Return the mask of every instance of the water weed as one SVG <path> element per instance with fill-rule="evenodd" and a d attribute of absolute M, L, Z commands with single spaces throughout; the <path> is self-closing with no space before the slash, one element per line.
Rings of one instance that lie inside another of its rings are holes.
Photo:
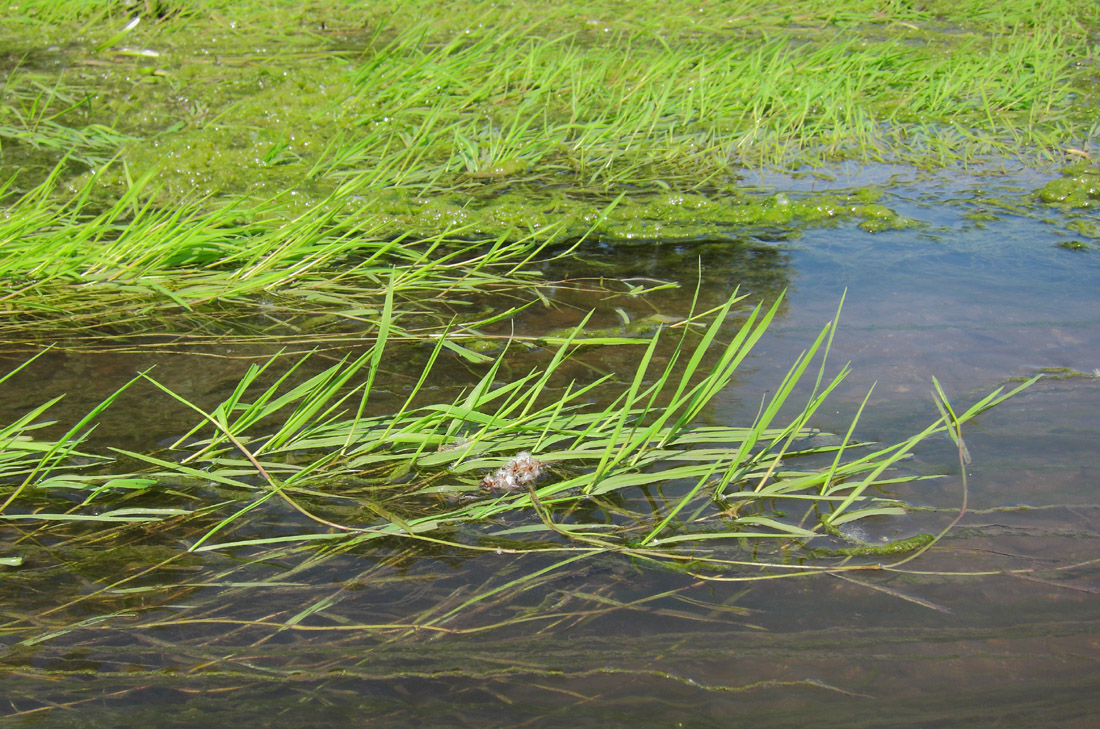
<path fill-rule="evenodd" d="M 795 593 L 800 622 L 780 674 L 827 665 L 805 657 L 813 626 L 830 583 L 860 590 L 844 612 L 872 615 L 880 598 L 938 619 L 951 609 L 930 581 L 1020 578 L 1066 582 L 1096 560 L 1078 545 L 1046 561 L 988 547 L 1003 525 L 959 524 L 970 508 L 968 459 L 978 418 L 1036 382 L 1006 378 L 981 360 L 983 394 L 929 376 L 932 404 L 916 403 L 895 383 L 853 397 L 849 367 L 831 364 L 843 280 L 876 245 L 907 271 L 927 247 L 972 267 L 920 293 L 940 307 L 954 281 L 968 294 L 984 259 L 939 243 L 956 229 L 912 220 L 935 193 L 890 191 L 892 169 L 932 179 L 1022 162 L 1049 171 L 1095 155 L 1098 9 L 1085 2 L 877 2 L 567 3 L 233 3 L 217 0 L 9 2 L 0 32 L 0 352 L 4 418 L 0 419 L 0 648 L 11 718 L 124 702 L 130 717 L 156 704 L 152 723 L 206 721 L 202 701 L 251 720 L 334 706 L 387 723 L 372 698 L 387 691 L 412 706 L 419 686 L 448 704 L 495 693 L 507 683 L 568 697 L 570 723 L 603 721 L 596 698 L 627 695 L 603 681 L 620 672 L 714 695 L 783 687 L 852 699 L 852 691 L 814 679 L 735 681 L 726 677 L 752 636 L 775 636 L 775 589 Z M 1090 239 L 1095 169 L 1081 163 L 1019 204 L 981 190 L 963 202 L 975 228 L 1040 201 L 1072 218 L 1065 232 Z M 809 226 L 837 226 L 828 255 L 811 258 L 837 278 L 807 320 L 785 295 L 806 283 L 798 237 Z M 872 165 L 877 184 L 819 189 L 836 165 Z M 666 669 L 668 656 L 719 666 L 711 677 Z M 908 409 L 902 431 L 866 415 L 882 405 Z M 862 641 L 878 681 L 881 635 Z M 683 626 L 706 629 L 706 653 L 693 647 Z M 951 541 L 974 529 L 977 558 Z M 1078 525 L 1064 531 L 1082 546 L 1094 536 Z M 884 348 L 876 324 L 855 335 Z M 591 684 L 560 684 L 563 669 Z M 1066 497 L 1068 513 L 1093 508 Z"/>
<path fill-rule="evenodd" d="M 1081 148 L 1095 131 L 1085 104 L 1096 65 L 1087 41 L 1096 13 L 1074 4 L 1055 5 L 1022 19 L 964 6 L 936 13 L 902 7 L 854 7 L 838 12 L 803 5 L 669 10 L 647 16 L 640 6 L 625 14 L 598 6 L 549 10 L 518 6 L 503 14 L 474 2 L 443 17 L 424 7 L 303 8 L 276 19 L 243 6 L 192 5 L 136 16 L 122 3 L 88 14 L 80 3 L 47 11 L 35 3 L 16 6 L 6 24 L 9 34 L 28 24 L 49 35 L 80 21 L 88 45 L 54 50 L 70 69 L 51 75 L 26 62 L 10 71 L 7 144 L 48 144 L 33 137 L 40 115 L 22 113 L 16 100 L 35 84 L 85 108 L 85 119 L 50 132 L 60 140 L 83 129 L 117 130 L 113 145 L 138 175 L 155 166 L 171 197 L 203 192 L 259 195 L 294 186 L 313 203 L 350 178 L 369 189 L 407 190 L 406 196 L 490 192 L 503 184 L 564 185 L 589 192 L 636 186 L 708 191 L 736 181 L 739 170 L 767 165 L 794 167 L 852 158 L 942 164 L 971 161 L 992 154 L 1059 160 L 1066 146 Z M 74 137 L 71 154 L 90 144 Z"/>
<path fill-rule="evenodd" d="M 80 505 L 95 513 L 8 512 L 8 519 L 149 520 L 160 510 L 106 509 L 115 494 L 132 501 L 136 491 L 189 490 L 207 484 L 237 495 L 227 513 L 190 545 L 193 551 L 267 544 L 267 539 L 224 538 L 244 528 L 251 514 L 273 500 L 286 503 L 314 526 L 274 541 L 413 539 L 462 548 L 490 549 L 506 536 L 511 548 L 540 549 L 558 543 L 627 554 L 645 552 L 647 560 L 689 560 L 704 566 L 713 556 L 698 545 L 765 538 L 797 542 L 836 537 L 837 527 L 859 519 L 904 514 L 904 504 L 879 494 L 881 487 L 898 482 L 892 471 L 925 437 L 946 432 L 962 442 L 957 428 L 1033 382 L 982 399 L 957 415 L 940 389 L 941 417 L 911 439 L 882 449 L 853 441 L 856 422 L 842 440 L 823 446 L 808 423 L 847 370 L 826 378 L 825 360 L 835 323 L 822 331 L 747 427 L 700 427 L 694 423 L 711 399 L 726 387 L 780 307 L 755 308 L 725 343 L 719 338 L 736 296 L 714 312 L 701 330 L 683 326 L 651 336 L 634 377 L 614 388 L 621 393 L 602 406 L 589 405 L 594 392 L 611 386 L 610 377 L 562 382 L 557 371 L 569 360 L 578 328 L 554 351 L 545 365 L 510 381 L 497 381 L 504 359 L 492 360 L 481 379 L 453 401 L 418 404 L 423 383 L 441 358 L 452 357 L 440 337 L 417 385 L 393 412 L 368 416 L 390 325 L 372 348 L 353 360 L 345 359 L 291 387 L 289 378 L 301 361 L 263 388 L 257 385 L 276 360 L 251 367 L 227 400 L 206 412 L 148 373 L 139 376 L 201 417 L 165 454 L 114 450 L 147 470 L 82 477 L 56 472 L 80 442 L 69 435 L 53 445 L 13 450 L 22 464 L 47 449 L 42 465 L 14 467 L 8 478 L 27 474 L 5 504 L 14 505 L 25 490 L 77 489 L 89 494 Z M 15 444 L 48 404 L 9 426 Z M 792 395 L 805 378 L 814 380 L 805 401 L 786 416 Z M 658 366 L 653 355 L 670 334 L 672 349 Z M 605 512 L 608 522 L 577 518 L 592 509 Z M 91 415 L 69 432 L 81 432 Z M 164 518 L 183 514 L 170 508 Z"/>

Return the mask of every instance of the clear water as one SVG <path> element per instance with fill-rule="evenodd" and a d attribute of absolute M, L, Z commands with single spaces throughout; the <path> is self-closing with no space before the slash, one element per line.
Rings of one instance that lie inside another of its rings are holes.
<path fill-rule="evenodd" d="M 177 550 L 169 531 L 134 543 L 133 561 L 97 554 L 94 542 L 60 551 L 68 568 L 39 564 L 5 576 L 3 620 L 85 620 L 83 625 L 32 646 L 10 645 L 1 656 L 5 676 L 0 715 L 25 726 L 526 727 L 982 727 L 1095 727 L 1100 676 L 1100 363 L 1100 254 L 1060 250 L 1058 225 L 1021 215 L 977 226 L 965 218 L 970 180 L 920 181 L 896 188 L 889 204 L 927 223 L 926 228 L 872 235 L 850 226 L 809 231 L 793 242 L 719 241 L 588 252 L 626 272 L 692 279 L 701 258 L 704 301 L 719 300 L 741 281 L 757 297 L 789 288 L 785 311 L 743 375 L 707 417 L 740 423 L 846 298 L 831 361 L 854 370 L 815 426 L 844 429 L 872 382 L 876 385 L 858 434 L 881 441 L 911 433 L 933 417 L 932 375 L 959 406 L 1041 368 L 1068 368 L 1075 376 L 1051 377 L 989 414 L 968 431 L 968 512 L 941 547 L 908 565 L 909 573 L 867 572 L 767 582 L 707 581 L 607 557 L 548 570 L 542 578 L 510 592 L 508 581 L 561 561 L 553 555 L 468 554 L 426 548 L 421 555 L 352 548 L 312 564 L 277 559 L 249 562 L 249 554 L 190 556 L 69 609 L 66 604 Z M 63 355 L 20 383 L 12 412 L 89 381 L 108 387 L 155 361 L 160 378 L 199 398 L 216 399 L 247 363 L 176 356 Z M 895 522 L 866 525 L 870 538 L 943 528 L 959 512 L 963 485 L 956 453 L 947 440 L 926 444 L 912 468 L 947 477 L 906 487 L 898 495 L 927 509 Z M 505 596 L 461 612 L 440 631 L 395 631 L 367 638 L 355 625 L 401 622 L 430 609 L 445 612 L 488 584 Z M 173 412 L 147 413 L 135 405 L 117 420 L 146 423 L 131 442 L 155 437 Z M 294 530 L 295 515 L 275 510 L 253 528 L 264 537 Z M 309 631 L 278 631 L 262 624 L 273 615 L 282 620 L 310 606 L 321 608 L 300 621 Z M 691 286 L 658 298 L 667 308 L 684 310 Z M 74 400 L 96 401 L 103 394 L 85 389 Z"/>

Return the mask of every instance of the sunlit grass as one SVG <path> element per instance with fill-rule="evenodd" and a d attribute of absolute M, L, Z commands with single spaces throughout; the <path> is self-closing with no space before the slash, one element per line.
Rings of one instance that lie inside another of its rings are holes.
<path fill-rule="evenodd" d="M 721 191 L 743 170 L 855 160 L 950 165 L 1003 155 L 1058 163 L 1067 146 L 1082 147 L 1096 132 L 1087 108 L 1097 61 L 1087 39 L 1097 12 L 1075 3 L 1053 3 L 1023 14 L 968 5 L 924 11 L 904 6 L 846 5 L 843 11 L 811 4 L 653 9 L 593 5 L 500 9 L 475 2 L 444 15 L 425 7 L 372 6 L 370 10 L 303 8 L 284 16 L 239 6 L 157 4 L 158 13 L 137 13 L 127 4 L 24 5 L 15 6 L 6 26 L 81 23 L 90 40 L 73 70 L 52 74 L 29 66 L 12 69 L 2 125 L 8 145 L 24 144 L 89 162 L 115 149 L 137 177 L 154 167 L 174 199 L 197 187 L 206 193 L 262 195 L 280 183 L 296 186 L 315 203 L 352 178 L 361 190 L 403 190 L 405 195 L 493 195 L 499 185 L 563 185 L 588 192 L 622 188 Z M 295 42 L 284 54 L 264 49 L 280 33 Z"/>
<path fill-rule="evenodd" d="M 173 652 L 199 673 L 209 666 L 208 645 L 249 645 L 249 656 L 280 633 L 325 642 L 324 656 L 345 639 L 367 646 L 532 626 L 539 630 L 584 623 L 627 612 L 734 627 L 751 619 L 738 605 L 701 603 L 688 593 L 700 585 L 834 575 L 849 579 L 862 570 L 910 572 L 909 562 L 943 539 L 966 509 L 965 478 L 962 511 L 940 532 L 871 545 L 850 528 L 863 519 L 904 521 L 907 508 L 897 489 L 926 478 L 900 467 L 932 435 L 952 438 L 965 465 L 964 425 L 1035 381 L 997 391 L 957 409 L 934 381 L 938 416 L 919 432 L 892 445 L 857 441 L 859 412 L 842 438 L 824 438 L 808 424 L 848 371 L 825 363 L 837 321 L 828 324 L 745 425 L 701 425 L 698 418 L 729 384 L 780 308 L 759 306 L 731 329 L 730 315 L 740 296 L 651 337 L 634 375 L 576 381 L 563 377 L 581 327 L 528 374 L 502 380 L 503 356 L 486 366 L 479 380 L 450 400 L 434 398 L 425 383 L 453 357 L 440 339 L 416 384 L 397 400 L 383 388 L 394 288 L 385 297 L 379 337 L 371 349 L 302 377 L 309 360 L 278 357 L 251 367 L 222 402 L 206 410 L 145 371 L 56 437 L 32 437 L 54 401 L 44 403 L 0 430 L 0 521 L 13 530 L 0 567 L 21 569 L 12 579 L 32 582 L 60 558 L 68 571 L 93 571 L 114 559 L 130 561 L 87 589 L 66 590 L 33 615 L 8 615 L 0 623 L 0 634 L 17 649 L 114 644 L 119 630 L 151 640 L 172 630 Z M 85 446 L 97 419 L 141 382 L 146 411 L 173 402 L 195 413 L 193 426 L 180 424 L 175 442 L 155 452 Z M 609 559 L 641 569 L 687 573 L 688 582 L 630 597 L 601 576 L 582 589 L 575 582 L 589 566 Z M 522 451 L 541 461 L 542 478 L 519 479 L 514 488 L 485 488 L 486 475 L 513 467 Z M 473 580 L 438 573 L 432 555 L 455 559 L 497 559 L 500 565 Z M 369 613 L 346 611 L 353 593 L 370 587 Z M 893 588 L 867 585 L 926 608 L 941 610 L 935 603 Z M 119 654 L 144 662 L 131 645 Z M 549 602 L 564 581 L 574 586 Z"/>
<path fill-rule="evenodd" d="M 747 309 L 738 294 L 708 311 L 659 311 L 652 337 L 622 328 L 508 331 L 507 320 L 535 305 L 551 310 L 573 282 L 545 281 L 543 261 L 600 241 L 637 242 L 782 232 L 804 223 L 848 219 L 872 228 L 906 225 L 869 190 L 825 196 L 767 195 L 739 188 L 744 171 L 885 160 L 936 168 L 1015 156 L 1050 166 L 1095 144 L 1096 7 L 1088 3 L 713 3 L 545 4 L 125 2 L 9 2 L 0 29 L 11 49 L 0 104 L 0 335 L 7 349 L 57 351 L 249 346 L 255 363 L 210 404 L 188 384 L 155 369 L 141 372 L 82 416 L 48 393 L 0 427 L 0 521 L 8 531 L 0 561 L 9 608 L 0 619 L 12 715 L 22 718 L 105 701 L 97 679 L 117 681 L 119 696 L 167 681 L 175 692 L 191 677 L 228 676 L 230 700 L 243 680 L 334 683 L 352 676 L 428 679 L 436 675 L 392 658 L 407 643 L 525 629 L 568 643 L 568 628 L 623 614 L 761 630 L 734 597 L 692 594 L 730 582 L 914 572 L 909 564 L 943 543 L 966 509 L 966 425 L 1034 380 L 958 405 L 932 380 L 938 416 L 896 444 L 861 441 L 863 403 L 846 432 L 830 438 L 811 425 L 848 370 L 825 363 L 837 321 L 828 324 L 744 423 L 706 420 L 781 310 L 781 300 Z M 926 474 L 905 465 L 931 436 L 954 442 L 960 458 L 962 506 L 951 516 L 906 516 Z M 95 428 L 125 401 L 160 442 L 128 447 Z M 684 282 L 618 279 L 583 284 L 648 304 L 648 293 Z M 489 682 L 517 669 L 469 665 L 471 650 L 451 647 L 444 654 L 462 677 Z M 610 371 L 585 358 L 594 346 L 631 348 Z M 865 542 L 859 525 L 899 524 L 895 542 Z M 0 377 L 0 391 L 46 364 L 31 358 Z M 865 586 L 935 611 L 938 604 L 878 582 Z M 966 575 L 1032 575 L 1040 567 L 1011 565 Z M 810 690 L 834 690 L 816 679 L 792 682 Z M 438 383 L 457 372 L 465 390 Z"/>
<path fill-rule="evenodd" d="M 780 302 L 754 311 L 726 343 L 718 339 L 736 296 L 708 315 L 711 323 L 697 333 L 689 326 L 653 335 L 632 378 L 614 387 L 621 394 L 592 406 L 593 395 L 612 384 L 607 376 L 588 383 L 560 382 L 556 370 L 569 358 L 579 326 L 543 366 L 505 382 L 497 380 L 502 358 L 492 363 L 479 382 L 453 401 L 422 404 L 421 388 L 440 359 L 451 357 L 441 337 L 416 386 L 396 410 L 369 416 L 390 328 L 394 291 L 387 294 L 378 341 L 363 355 L 334 365 L 291 387 L 287 383 L 297 364 L 263 389 L 255 385 L 276 360 L 251 368 L 226 401 L 206 412 L 149 374 L 140 375 L 167 396 L 198 412 L 201 418 L 166 454 L 117 451 L 153 470 L 82 477 L 51 472 L 63 459 L 50 453 L 51 464 L 13 471 L 10 477 L 28 474 L 6 501 L 11 506 L 25 490 L 87 490 L 90 512 L 16 512 L 15 519 L 144 520 L 181 516 L 177 509 L 104 509 L 116 492 L 133 501 L 136 491 L 186 490 L 189 482 L 210 482 L 244 496 L 190 546 L 205 551 L 299 540 L 351 540 L 355 545 L 382 538 L 405 538 L 462 548 L 493 549 L 506 539 L 534 550 L 560 543 L 589 549 L 645 553 L 648 559 L 690 559 L 705 564 L 711 558 L 695 551 L 695 544 L 760 539 L 804 541 L 838 536 L 837 527 L 862 518 L 904 514 L 904 505 L 879 490 L 898 481 L 891 470 L 925 438 L 941 432 L 958 436 L 959 426 L 1030 384 L 990 395 L 959 414 L 944 402 L 941 418 L 910 439 L 884 449 L 852 441 L 855 425 L 838 445 L 814 446 L 809 421 L 847 371 L 827 378 L 825 360 L 834 326 L 826 327 L 747 426 L 696 426 L 695 420 L 713 397 L 724 389 L 774 317 Z M 226 539 L 270 500 L 283 500 L 315 527 L 291 536 Z M 536 472 L 487 491 L 482 477 L 499 467 L 512 468 L 519 453 L 531 453 L 548 475 L 539 481 Z M 672 351 L 658 367 L 652 358 L 662 339 L 673 335 Z M 45 405 L 12 426 L 11 442 L 45 410 Z M 594 509 L 605 512 L 606 523 L 576 518 L 576 514 Z M 806 378 L 811 390 L 800 406 L 790 400 Z M 67 454 L 79 443 L 62 440 L 56 448 Z"/>
<path fill-rule="evenodd" d="M 396 302 L 388 323 L 395 337 L 407 328 L 423 338 L 457 317 L 449 306 L 472 296 L 512 295 L 519 306 L 532 300 L 524 291 L 543 282 L 538 271 L 524 266 L 549 239 L 525 234 L 494 240 L 463 240 L 461 230 L 427 239 L 396 238 L 369 214 L 348 214 L 341 200 L 351 193 L 338 193 L 294 218 L 282 218 L 278 198 L 255 205 L 208 206 L 203 199 L 167 210 L 156 206 L 145 192 L 150 177 L 133 181 L 127 193 L 104 208 L 92 195 L 98 180 L 93 178 L 67 200 L 57 200 L 54 177 L 10 203 L 0 224 L 0 306 L 5 315 L 0 328 L 13 342 L 38 332 L 121 340 L 132 334 L 177 334 L 214 340 L 236 334 L 308 335 L 322 320 L 342 322 L 361 337 L 373 335 L 388 291 Z M 480 316 L 481 326 L 509 316 L 510 308 Z"/>

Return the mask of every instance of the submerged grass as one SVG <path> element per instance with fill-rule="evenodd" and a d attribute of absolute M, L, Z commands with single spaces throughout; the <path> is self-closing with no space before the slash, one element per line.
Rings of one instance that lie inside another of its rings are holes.
<path fill-rule="evenodd" d="M 906 563 L 942 538 L 946 530 L 882 544 L 863 541 L 849 526 L 861 520 L 901 519 L 907 507 L 893 492 L 898 485 L 926 478 L 898 467 L 928 436 L 947 435 L 965 454 L 962 426 L 1035 381 L 996 391 L 959 410 L 934 382 L 940 415 L 918 434 L 892 445 L 857 442 L 858 418 L 842 438 L 827 438 L 808 423 L 848 370 L 830 376 L 825 362 L 837 321 L 827 325 L 745 427 L 698 423 L 709 402 L 728 385 L 781 307 L 758 306 L 730 331 L 728 318 L 743 296 L 654 334 L 633 377 L 563 378 L 566 363 L 578 356 L 580 326 L 542 364 L 519 378 L 502 380 L 503 355 L 486 366 L 480 379 L 453 399 L 434 399 L 424 384 L 453 355 L 440 337 L 419 380 L 399 402 L 381 391 L 395 290 L 389 290 L 377 343 L 360 355 L 303 375 L 308 360 L 280 357 L 252 366 L 220 404 L 206 410 L 145 371 L 56 437 L 41 436 L 51 400 L 0 430 L 0 518 L 11 534 L 2 556 L 14 588 L 57 573 L 60 591 L 31 612 L 2 616 L 0 634 L 13 645 L 5 660 L 14 666 L 54 645 L 58 676 L 69 670 L 68 649 L 104 656 L 97 671 L 126 659 L 160 671 L 160 663 L 132 649 L 133 636 L 169 651 L 171 663 L 199 676 L 223 670 L 227 645 L 269 658 L 276 673 L 297 670 L 266 650 L 293 635 L 327 641 L 325 664 L 349 641 L 380 650 L 401 641 L 531 627 L 540 632 L 624 613 L 737 626 L 752 618 L 741 608 L 692 599 L 690 591 L 702 585 L 889 569 L 907 573 Z M 197 416 L 161 451 L 137 451 L 91 444 L 92 427 L 108 405 L 125 398 L 142 397 L 148 410 L 158 410 L 157 397 L 182 404 Z M 664 570 L 688 576 L 686 582 L 632 595 L 602 572 L 609 564 L 640 571 Z M 435 566 L 476 559 L 497 560 L 477 583 Z M 893 588 L 867 585 L 901 599 L 938 610 L 936 604 Z M 369 585 L 368 617 L 351 606 Z M 129 649 L 115 646 L 123 629 Z"/>
<path fill-rule="evenodd" d="M 801 167 L 836 160 L 899 161 L 926 166 L 968 164 L 992 153 L 1058 162 L 1066 149 L 1086 158 L 1095 142 L 1096 8 L 1080 3 L 1001 4 L 797 3 L 574 5 L 555 9 L 490 3 L 255 6 L 220 2 L 63 2 L 10 3 L 0 37 L 17 38 L 0 101 L 0 336 L 8 350 L 54 343 L 56 350 L 226 342 L 268 345 L 262 358 L 211 407 L 155 370 L 143 371 L 69 426 L 45 422 L 59 399 L 47 399 L 0 428 L 0 519 L 10 535 L 0 559 L 10 591 L 52 580 L 50 596 L 26 589 L 19 612 L 0 615 L 0 635 L 15 642 L 5 662 L 26 668 L 46 645 L 133 656 L 110 643 L 120 630 L 166 652 L 160 664 L 231 673 L 255 654 L 309 634 L 383 643 L 533 625 L 547 631 L 626 611 L 730 625 L 747 617 L 736 605 L 695 604 L 685 592 L 700 585 L 904 567 L 945 532 L 869 545 L 854 525 L 904 519 L 896 485 L 924 478 L 902 467 L 924 438 L 946 436 L 965 454 L 961 427 L 1034 381 L 956 408 L 933 380 L 939 416 L 910 438 L 888 445 L 859 442 L 859 415 L 839 439 L 816 433 L 810 422 L 848 372 L 825 366 L 837 320 L 827 325 L 746 425 L 705 424 L 708 405 L 729 385 L 782 306 L 781 298 L 745 311 L 740 293 L 705 311 L 661 313 L 623 327 L 508 332 L 503 324 L 533 305 L 558 306 L 573 285 L 639 298 L 680 283 L 618 276 L 590 282 L 545 280 L 545 259 L 565 260 L 597 241 L 718 240 L 765 230 L 774 241 L 799 224 L 847 219 L 872 230 L 906 225 L 872 189 L 828 196 L 764 195 L 737 185 L 745 169 Z M 130 398 L 195 414 L 162 448 L 123 448 L 94 429 L 110 406 Z M 628 597 L 601 577 L 573 585 L 597 565 L 687 574 L 687 582 Z M 637 360 L 611 374 L 583 358 L 593 345 L 632 346 Z M 385 382 L 415 344 L 426 363 L 400 397 Z M 462 393 L 444 398 L 431 383 L 459 363 L 478 375 Z M 287 345 L 349 349 L 331 361 L 270 352 Z M 474 585 L 450 565 L 495 559 Z M 303 658 L 282 657 L 258 670 L 286 679 Z M 372 589 L 368 613 L 341 610 L 364 585 Z M 0 386 L 42 364 L 30 358 L 0 380 Z"/>
<path fill-rule="evenodd" d="M 754 309 L 728 342 L 719 343 L 719 334 L 739 295 L 716 310 L 702 332 L 681 326 L 671 353 L 660 366 L 653 357 L 665 332 L 651 338 L 636 373 L 615 398 L 591 405 L 593 394 L 609 386 L 609 376 L 586 383 L 556 381 L 556 373 L 575 347 L 576 328 L 542 367 L 507 382 L 496 381 L 503 357 L 496 359 L 473 387 L 451 402 L 417 404 L 422 386 L 446 350 L 441 336 L 417 385 L 395 412 L 367 415 L 391 327 L 383 324 L 378 342 L 360 357 L 338 363 L 291 387 L 289 379 L 301 361 L 259 391 L 256 385 L 275 361 L 253 366 L 225 402 L 206 412 L 147 373 L 139 376 L 202 417 L 167 453 L 115 452 L 151 467 L 146 471 L 79 476 L 61 471 L 80 443 L 79 433 L 107 402 L 82 421 L 31 466 L 41 443 L 16 447 L 7 480 L 22 478 L 3 506 L 16 506 L 27 489 L 47 494 L 59 489 L 86 493 L 78 509 L 60 513 L 21 509 L 2 515 L 9 520 L 146 521 L 185 515 L 177 509 L 107 508 L 117 493 L 134 502 L 138 491 L 187 490 L 206 484 L 237 494 L 229 511 L 190 545 L 192 550 L 227 549 L 289 541 L 347 540 L 356 545 L 384 538 L 407 538 L 463 548 L 496 549 L 507 540 L 510 549 L 541 549 L 556 544 L 708 565 L 713 557 L 700 544 L 761 538 L 802 541 L 840 536 L 839 527 L 860 518 L 904 514 L 904 504 L 879 494 L 882 487 L 898 481 L 891 471 L 924 438 L 943 432 L 960 439 L 958 427 L 1028 385 L 1031 380 L 1008 393 L 996 392 L 957 415 L 939 389 L 941 417 L 911 439 L 883 449 L 852 442 L 852 430 L 836 445 L 816 446 L 808 422 L 847 371 L 826 379 L 825 359 L 835 323 L 824 329 L 747 427 L 694 425 L 707 403 L 726 387 L 781 305 Z M 274 538 L 230 538 L 272 499 L 289 505 L 314 528 Z M 8 443 L 20 443 L 48 403 L 8 427 Z M 816 367 L 811 391 L 801 406 L 789 402 L 800 383 Z M 604 522 L 578 517 L 591 510 L 604 512 Z M 395 292 L 391 289 L 384 304 L 389 315 Z M 500 466 L 494 479 L 481 477 Z"/>

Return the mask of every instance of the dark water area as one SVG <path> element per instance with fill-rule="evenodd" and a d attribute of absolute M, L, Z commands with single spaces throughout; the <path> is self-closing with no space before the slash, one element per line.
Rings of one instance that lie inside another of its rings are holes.
<path fill-rule="evenodd" d="M 1063 250 L 1057 211 L 1037 211 L 976 223 L 969 180 L 917 181 L 893 189 L 886 202 L 925 226 L 871 235 L 849 225 L 803 231 L 797 239 L 682 242 L 645 247 L 603 246 L 581 253 L 589 265 L 605 265 L 609 275 L 672 277 L 684 286 L 649 297 L 661 311 L 686 312 L 701 262 L 701 304 L 714 305 L 741 283 L 750 296 L 771 298 L 788 289 L 782 312 L 741 375 L 704 416 L 712 422 L 743 423 L 845 300 L 831 355 L 833 372 L 850 360 L 853 370 L 811 425 L 843 433 L 871 385 L 875 387 L 856 431 L 861 439 L 888 441 L 914 433 L 937 416 L 931 393 L 934 375 L 957 408 L 1044 370 L 1050 375 L 963 431 L 972 460 L 963 478 L 955 445 L 945 438 L 926 442 L 906 470 L 944 477 L 897 487 L 897 496 L 919 508 L 903 517 L 859 524 L 865 539 L 891 539 L 947 527 L 967 497 L 967 513 L 936 548 L 898 569 L 755 581 L 736 571 L 705 580 L 607 555 L 573 561 L 565 554 L 468 552 L 427 545 L 414 553 L 394 545 L 319 547 L 317 560 L 239 550 L 179 555 L 178 539 L 165 529 L 133 542 L 133 566 L 122 552 L 97 555 L 94 540 L 68 551 L 53 569 L 4 573 L 3 619 L 55 620 L 65 615 L 67 628 L 27 646 L 13 639 L 0 653 L 6 723 L 18 726 L 309 727 L 331 726 L 548 727 L 1096 727 L 1100 654 L 1100 254 Z M 4 412 L 18 412 L 81 383 L 96 385 L 70 398 L 86 404 L 153 363 L 159 378 L 206 405 L 223 398 L 252 360 L 160 354 L 116 355 L 51 354 L 46 367 L 17 379 Z M 182 409 L 134 398 L 108 425 L 128 448 L 178 434 Z M 301 517 L 274 507 L 251 527 L 257 537 L 293 533 Z M 567 309 L 517 317 L 517 327 L 568 327 L 580 314 Z M 362 626 L 420 622 L 455 611 L 435 628 L 366 632 Z M 630 369 L 629 354 L 594 354 L 591 367 Z M 170 563 L 113 591 L 111 581 L 158 560 Z M 463 368 L 453 368 L 441 390 L 462 384 Z M 598 316 L 612 322 L 611 304 L 596 302 Z"/>

